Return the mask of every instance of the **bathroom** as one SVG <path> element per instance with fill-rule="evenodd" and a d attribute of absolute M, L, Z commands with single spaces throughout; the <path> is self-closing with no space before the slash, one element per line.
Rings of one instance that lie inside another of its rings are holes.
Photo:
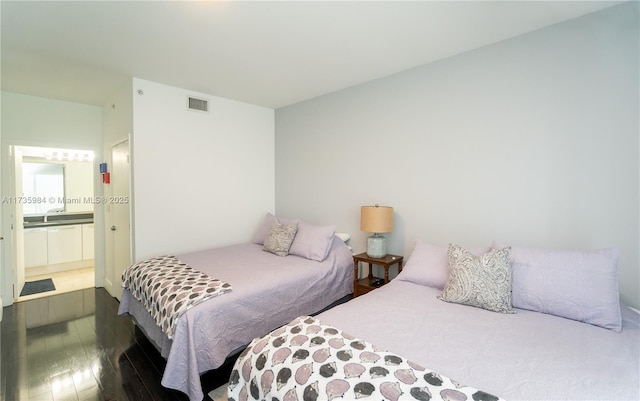
<path fill-rule="evenodd" d="M 22 263 L 17 263 L 18 269 L 24 269 L 24 279 L 25 285 L 21 287 L 17 302 L 95 286 L 94 247 L 94 228 L 93 213 L 96 200 L 93 194 L 93 151 L 21 146 L 16 148 L 16 153 L 21 159 L 21 164 L 16 170 L 16 193 L 22 195 L 16 197 L 16 217 L 21 213 L 23 217 L 22 241 L 17 241 L 16 252 L 22 256 Z M 18 277 L 22 277 L 22 272 L 18 272 Z"/>

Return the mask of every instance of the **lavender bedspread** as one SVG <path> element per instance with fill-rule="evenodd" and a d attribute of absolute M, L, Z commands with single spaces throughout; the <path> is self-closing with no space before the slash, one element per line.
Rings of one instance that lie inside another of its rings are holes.
<path fill-rule="evenodd" d="M 623 305 L 623 331 L 619 333 L 599 327 L 546 314 L 518 309 L 516 314 L 500 314 L 473 307 L 443 302 L 436 298 L 440 291 L 432 288 L 398 280 L 394 280 L 383 287 L 318 315 L 318 319 L 324 324 L 331 325 L 411 360 L 451 379 L 483 390 L 509 400 L 640 400 L 640 315 Z"/>
<path fill-rule="evenodd" d="M 123 293 L 119 313 L 132 315 L 150 339 L 154 341 L 167 361 L 162 381 L 163 386 L 181 391 L 187 394 L 191 400 L 202 400 L 204 396 L 200 382 L 200 374 L 220 366 L 229 354 L 250 342 L 253 338 L 261 336 L 301 315 L 313 314 L 353 291 L 353 259 L 349 248 L 336 237 L 333 242 L 330 254 L 324 262 L 318 262 L 295 256 L 280 257 L 264 251 L 261 245 L 244 244 L 179 255 L 177 257 L 194 268 L 230 284 L 234 290 L 222 296 L 210 299 L 191 308 L 178 319 L 173 339 L 169 340 L 140 303 L 126 289 Z"/>

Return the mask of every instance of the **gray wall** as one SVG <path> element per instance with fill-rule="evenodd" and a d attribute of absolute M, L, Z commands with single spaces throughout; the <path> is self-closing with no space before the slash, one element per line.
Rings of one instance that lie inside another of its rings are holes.
<path fill-rule="evenodd" d="M 365 251 L 365 233 L 359 231 L 359 206 L 378 203 L 395 207 L 395 231 L 388 235 L 391 253 L 409 255 L 417 238 L 446 246 L 450 241 L 465 246 L 489 245 L 493 240 L 512 245 L 586 249 L 617 247 L 621 250 L 621 299 L 634 306 L 640 307 L 639 272 L 639 78 L 638 3 L 630 2 L 425 66 L 277 110 L 276 115 L 276 214 L 298 217 L 319 224 L 333 223 L 352 236 L 351 244 L 355 252 Z"/>

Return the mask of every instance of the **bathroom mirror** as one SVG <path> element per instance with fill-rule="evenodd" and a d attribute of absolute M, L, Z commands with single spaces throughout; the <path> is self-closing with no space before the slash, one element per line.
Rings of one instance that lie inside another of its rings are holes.
<path fill-rule="evenodd" d="M 24 215 L 36 215 L 43 214 L 52 209 L 65 209 L 65 204 L 64 200 L 65 194 L 65 168 L 64 164 L 60 164 L 37 162 L 23 162 L 22 166 L 23 180 L 23 189 L 24 199 L 22 202 Z"/>

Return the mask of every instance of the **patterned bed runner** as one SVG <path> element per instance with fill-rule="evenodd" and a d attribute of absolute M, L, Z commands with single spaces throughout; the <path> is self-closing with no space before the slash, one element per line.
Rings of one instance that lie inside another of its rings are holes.
<path fill-rule="evenodd" d="M 331 400 L 336 399 L 353 400 L 357 399 L 398 401 L 403 400 L 488 400 L 494 401 L 500 398 L 474 388 L 462 385 L 434 372 L 428 370 L 399 356 L 383 350 L 343 332 L 337 328 L 321 324 L 317 319 L 305 315 L 267 335 L 256 339 L 246 348 L 236 362 L 229 381 L 229 401 L 261 400 L 300 401 Z"/>
<path fill-rule="evenodd" d="M 122 277 L 123 287 L 129 290 L 136 299 L 140 301 L 168 337 L 172 338 L 175 331 L 176 324 L 179 317 L 190 308 L 210 298 L 224 294 L 232 289 L 228 283 L 212 278 L 201 272 L 192 268 L 174 256 L 166 255 L 139 262 L 126 269 Z"/>

